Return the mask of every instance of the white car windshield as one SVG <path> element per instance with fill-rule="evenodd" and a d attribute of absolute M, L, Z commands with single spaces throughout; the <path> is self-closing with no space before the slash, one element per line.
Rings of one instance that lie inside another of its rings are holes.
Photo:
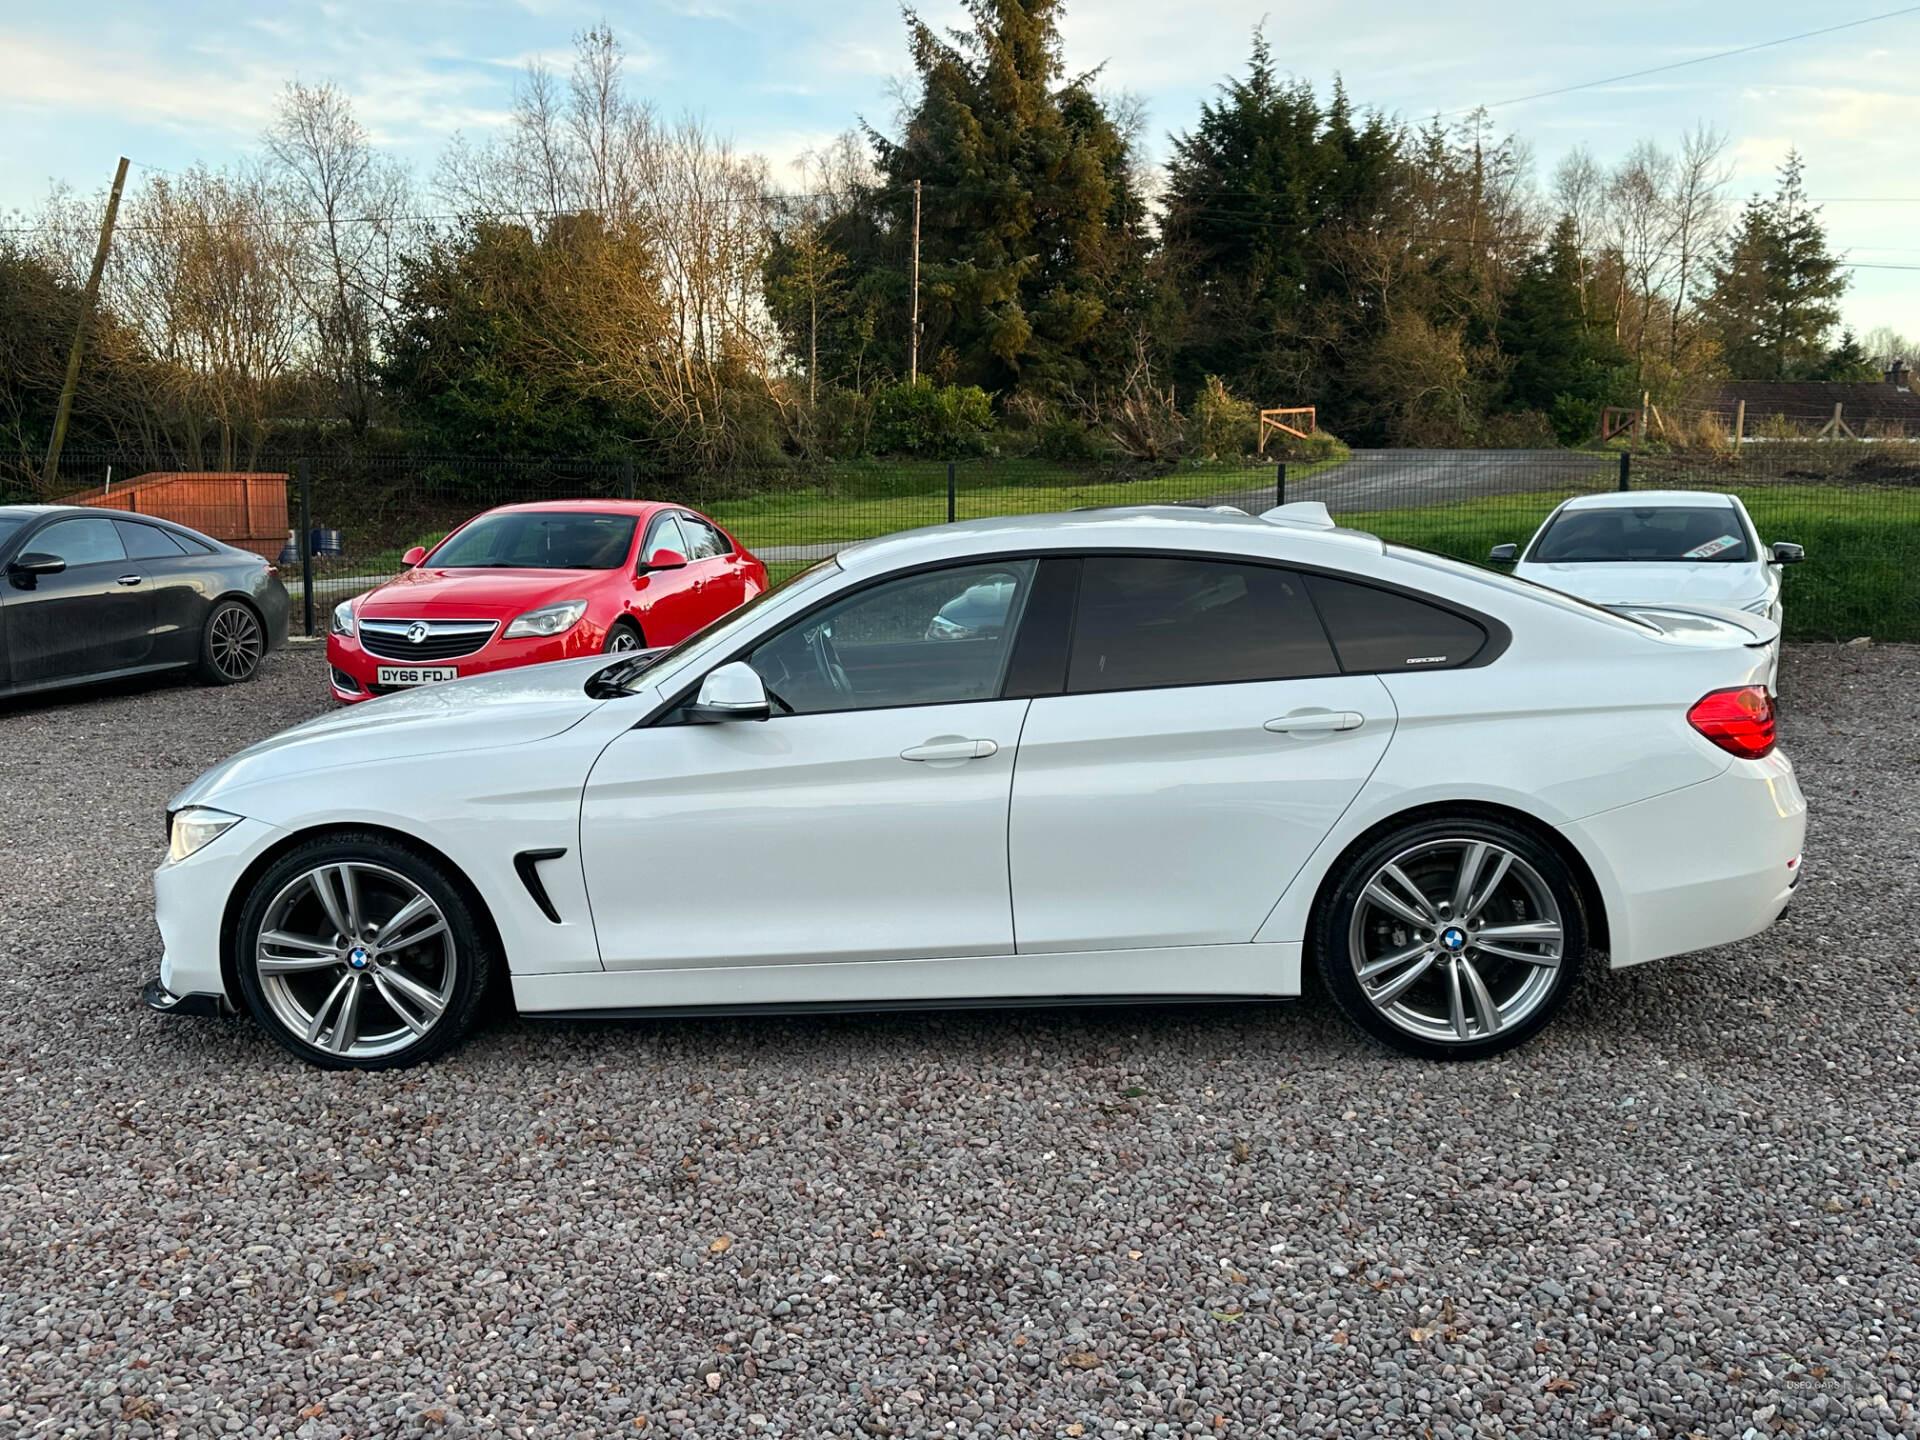
<path fill-rule="evenodd" d="M 1723 505 L 1618 507 L 1565 508 L 1549 520 L 1525 558 L 1528 563 L 1658 562 L 1701 563 L 1738 563 L 1752 560 L 1743 525 L 1733 508 Z"/>

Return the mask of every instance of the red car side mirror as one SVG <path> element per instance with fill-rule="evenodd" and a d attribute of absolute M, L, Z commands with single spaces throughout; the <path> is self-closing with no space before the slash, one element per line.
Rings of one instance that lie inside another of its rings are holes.
<path fill-rule="evenodd" d="M 647 570 L 666 570 L 683 568 L 688 562 L 685 556 L 671 549 L 661 548 L 653 553 L 647 563 Z"/>
<path fill-rule="evenodd" d="M 419 566 L 425 558 L 427 553 L 425 547 L 417 545 L 408 549 L 402 556 L 403 565 L 410 568 Z"/>

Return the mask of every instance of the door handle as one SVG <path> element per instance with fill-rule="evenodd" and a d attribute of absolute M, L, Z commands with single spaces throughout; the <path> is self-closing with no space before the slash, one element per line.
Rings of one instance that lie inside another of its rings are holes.
<path fill-rule="evenodd" d="M 1344 711 L 1314 710 L 1293 712 L 1287 715 L 1268 720 L 1263 727 L 1267 731 L 1279 733 L 1307 733 L 1345 731 L 1359 728 L 1366 718 L 1358 712 Z"/>
<path fill-rule="evenodd" d="M 931 742 L 911 747 L 901 752 L 900 759 L 917 762 L 954 761 L 990 757 L 997 753 L 997 743 L 989 739 L 961 739 L 957 740 Z"/>
<path fill-rule="evenodd" d="M 122 586 L 132 587 L 140 585 L 145 577 L 139 574 L 129 574 L 118 577 L 117 583 Z"/>

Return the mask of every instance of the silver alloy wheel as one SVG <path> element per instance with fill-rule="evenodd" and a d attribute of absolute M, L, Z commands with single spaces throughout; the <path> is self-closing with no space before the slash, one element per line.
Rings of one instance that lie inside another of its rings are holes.
<path fill-rule="evenodd" d="M 642 648 L 639 637 L 629 628 L 623 625 L 615 628 L 610 635 L 606 645 L 606 653 L 632 652 Z"/>
<path fill-rule="evenodd" d="M 413 880 L 385 866 L 355 860 L 318 865 L 289 881 L 265 909 L 252 962 L 275 1018 L 307 1043 L 347 1058 L 371 1058 L 390 1054 L 424 1037 L 443 1017 L 452 999 L 461 960 L 441 908 Z"/>
<path fill-rule="evenodd" d="M 1524 1022 L 1552 995 L 1565 949 L 1562 912 L 1543 878 L 1523 857 L 1497 843 L 1465 837 L 1425 841 L 1399 854 L 1377 869 L 1363 888 L 1349 927 L 1350 961 L 1360 989 L 1381 1016 L 1401 1030 L 1430 1042 L 1454 1045 L 1484 1040 Z"/>
<path fill-rule="evenodd" d="M 226 679 L 238 681 L 248 678 L 257 667 L 264 652 L 264 639 L 261 627 L 251 610 L 241 604 L 229 604 L 212 617 L 209 634 L 209 649 L 213 664 Z"/>

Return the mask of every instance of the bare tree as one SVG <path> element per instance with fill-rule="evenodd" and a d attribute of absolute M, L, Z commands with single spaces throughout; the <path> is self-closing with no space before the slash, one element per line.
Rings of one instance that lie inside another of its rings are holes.
<path fill-rule="evenodd" d="M 1670 241 L 1673 247 L 1672 266 L 1673 294 L 1670 309 L 1669 363 L 1677 372 L 1682 366 L 1683 335 L 1698 273 L 1725 232 L 1728 217 L 1723 193 L 1732 171 L 1725 162 L 1726 136 L 1701 124 L 1685 136 L 1672 175 L 1668 199 Z"/>
<path fill-rule="evenodd" d="M 1553 185 L 1553 201 L 1559 212 L 1573 221 L 1575 243 L 1579 253 L 1579 295 L 1583 320 L 1591 321 L 1592 311 L 1589 288 L 1594 268 L 1594 259 L 1605 233 L 1607 178 L 1588 148 L 1583 144 L 1568 154 L 1556 169 Z"/>
<path fill-rule="evenodd" d="M 108 270 L 107 301 L 158 363 L 159 392 L 151 399 L 156 413 L 190 466 L 252 465 L 265 438 L 266 421 L 286 393 L 299 356 L 303 311 L 289 279 L 297 263 L 269 181 L 257 174 L 213 172 L 197 166 L 175 177 L 157 176 L 123 203 L 122 221 Z"/>
<path fill-rule="evenodd" d="M 339 413 L 358 435 L 370 424 L 375 396 L 374 354 L 378 320 L 388 308 L 401 249 L 401 226 L 410 206 L 410 181 L 400 165 L 376 153 L 344 94 L 331 83 L 311 87 L 295 81 L 287 86 L 265 140 L 291 243 L 281 247 L 291 263 L 291 279 L 312 330 L 315 363 L 333 391 Z"/>

